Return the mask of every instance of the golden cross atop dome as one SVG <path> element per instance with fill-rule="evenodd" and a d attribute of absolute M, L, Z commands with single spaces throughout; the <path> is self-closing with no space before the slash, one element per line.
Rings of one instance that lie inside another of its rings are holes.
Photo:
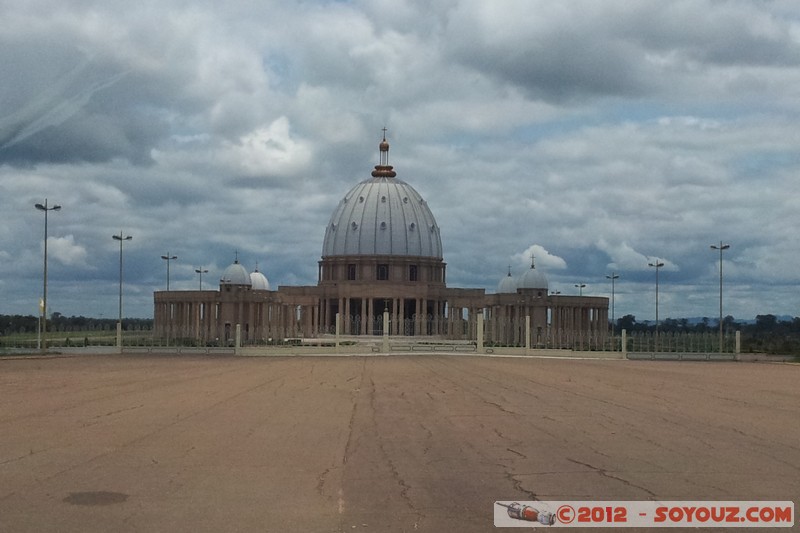
<path fill-rule="evenodd" d="M 382 142 L 378 145 L 381 153 L 381 164 L 384 165 L 388 164 L 388 156 L 389 144 L 386 139 L 386 135 L 387 127 L 382 128 L 383 133 L 383 137 Z M 384 152 L 387 153 L 384 162 Z"/>
<path fill-rule="evenodd" d="M 382 127 L 383 135 L 383 139 L 379 145 L 380 155 L 380 161 L 379 165 L 376 165 L 372 173 L 372 177 L 395 177 L 397 173 L 393 171 L 393 167 L 388 164 L 388 158 L 389 144 L 386 140 L 386 135 L 387 127 Z"/>

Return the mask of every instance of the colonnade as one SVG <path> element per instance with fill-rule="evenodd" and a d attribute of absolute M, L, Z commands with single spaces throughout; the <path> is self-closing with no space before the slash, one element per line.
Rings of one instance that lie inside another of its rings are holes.
<path fill-rule="evenodd" d="M 533 305 L 522 301 L 515 304 L 497 305 L 487 306 L 484 316 L 486 341 L 514 345 L 522 345 L 525 341 L 526 317 L 530 317 L 530 327 L 531 341 L 533 345 L 573 344 L 584 336 L 593 335 L 606 336 L 608 328 L 608 311 L 606 307 L 588 305 L 584 302 L 561 305 L 556 301 L 549 304 Z"/>
<path fill-rule="evenodd" d="M 319 326 L 319 308 L 315 305 L 298 305 L 268 300 L 245 299 L 221 302 L 210 290 L 200 299 L 186 299 L 187 293 L 174 293 L 180 298 L 157 297 L 154 310 L 155 336 L 164 339 L 191 339 L 203 343 L 228 343 L 233 340 L 237 323 L 241 325 L 243 342 L 264 342 L 274 339 L 282 340 L 288 338 L 302 336 L 312 336 Z"/>
<path fill-rule="evenodd" d="M 319 297 L 311 293 L 282 293 L 278 291 L 242 291 L 237 294 L 212 291 L 156 292 L 155 301 L 155 335 L 163 339 L 191 339 L 204 343 L 228 343 L 234 338 L 237 323 L 241 325 L 243 342 L 263 342 L 297 337 L 312 338 L 325 333 L 333 333 L 336 313 L 342 316 L 341 333 L 347 335 L 370 335 L 383 333 L 383 310 L 389 311 L 389 336 L 435 336 L 454 339 L 476 339 L 477 313 L 483 311 L 486 341 L 520 346 L 525 340 L 525 318 L 530 317 L 531 342 L 535 345 L 554 344 L 557 337 L 560 345 L 586 335 L 606 336 L 608 328 L 607 298 L 590 297 L 551 297 L 539 299 L 519 298 L 512 302 L 504 295 L 489 295 L 485 298 L 454 298 L 452 305 L 445 295 L 439 298 Z"/>
<path fill-rule="evenodd" d="M 335 323 L 336 312 L 344 317 L 342 333 L 348 335 L 369 335 L 374 333 L 373 323 L 382 328 L 382 312 L 388 309 L 390 316 L 389 327 L 391 335 L 442 335 L 442 326 L 434 322 L 429 328 L 429 317 L 440 317 L 445 315 L 446 301 L 423 298 L 399 298 L 339 297 L 337 298 L 323 298 L 320 303 L 322 322 L 330 331 Z M 406 327 L 410 319 L 410 327 Z"/>

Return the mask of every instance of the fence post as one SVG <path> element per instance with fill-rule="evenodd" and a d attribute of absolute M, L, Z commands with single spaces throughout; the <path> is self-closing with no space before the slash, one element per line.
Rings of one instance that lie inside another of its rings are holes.
<path fill-rule="evenodd" d="M 735 338 L 734 359 L 738 361 L 741 351 L 741 332 L 742 331 L 738 330 L 735 333 Z"/>
<path fill-rule="evenodd" d="M 622 356 L 623 358 L 627 359 L 627 333 L 626 329 L 622 329 L 621 334 L 621 350 Z"/>
<path fill-rule="evenodd" d="M 525 321 L 525 355 L 530 355 L 531 341 L 530 320 L 530 316 L 526 314 Z"/>
<path fill-rule="evenodd" d="M 484 351 L 484 320 L 483 311 L 479 310 L 477 314 L 477 350 L 479 353 Z"/>
<path fill-rule="evenodd" d="M 235 335 L 235 340 L 234 355 L 241 355 L 241 324 L 236 324 Z"/>
<path fill-rule="evenodd" d="M 116 335 L 117 351 L 118 355 L 123 353 L 122 337 L 122 324 L 121 322 L 117 322 L 116 327 Z"/>
<path fill-rule="evenodd" d="M 340 350 L 340 314 L 337 312 L 335 316 L 335 353 L 339 354 Z"/>

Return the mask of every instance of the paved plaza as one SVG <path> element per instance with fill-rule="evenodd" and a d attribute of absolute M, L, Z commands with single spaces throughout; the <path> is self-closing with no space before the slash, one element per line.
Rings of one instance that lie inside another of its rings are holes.
<path fill-rule="evenodd" d="M 126 355 L 0 359 L 0 532 L 218 532 L 229 531 L 326 532 L 377 531 L 484 532 L 493 530 L 493 502 L 500 500 L 800 500 L 800 366 L 788 364 L 579 360 L 417 354 L 361 357 L 269 357 Z"/>

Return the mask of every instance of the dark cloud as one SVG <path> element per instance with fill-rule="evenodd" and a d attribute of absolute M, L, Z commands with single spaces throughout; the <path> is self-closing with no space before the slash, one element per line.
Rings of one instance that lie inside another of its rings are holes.
<path fill-rule="evenodd" d="M 557 102 L 581 102 L 588 97 L 642 97 L 671 94 L 697 88 L 679 78 L 709 67 L 776 67 L 795 68 L 800 60 L 800 45 L 793 36 L 797 19 L 780 18 L 749 3 L 704 1 L 656 3 L 655 2 L 579 2 L 570 9 L 538 2 L 525 2 L 513 9 L 500 3 L 484 9 L 458 9 L 449 21 L 446 49 L 450 58 L 495 78 L 499 82 L 520 86 L 531 97 Z"/>
<path fill-rule="evenodd" d="M 796 67 L 800 58 L 800 47 L 793 35 L 793 27 L 797 22 L 797 12 L 793 17 L 779 16 L 754 3 L 746 2 L 718 2 L 709 0 L 705 1 L 654 3 L 647 2 L 634 4 L 628 9 L 614 9 L 610 25 L 610 31 L 640 45 L 644 51 L 660 54 L 663 58 L 671 55 L 678 61 L 721 66 L 773 66 Z"/>
<path fill-rule="evenodd" d="M 491 76 L 501 82 L 506 82 L 523 88 L 531 98 L 555 102 L 565 102 L 587 97 L 620 96 L 637 97 L 649 92 L 649 84 L 634 51 L 623 44 L 611 42 L 598 47 L 598 43 L 581 38 L 574 38 L 568 35 L 544 36 L 540 43 L 535 36 L 515 42 L 503 43 L 489 43 L 478 40 L 468 42 L 466 46 L 453 48 L 451 55 L 453 59 Z"/>

